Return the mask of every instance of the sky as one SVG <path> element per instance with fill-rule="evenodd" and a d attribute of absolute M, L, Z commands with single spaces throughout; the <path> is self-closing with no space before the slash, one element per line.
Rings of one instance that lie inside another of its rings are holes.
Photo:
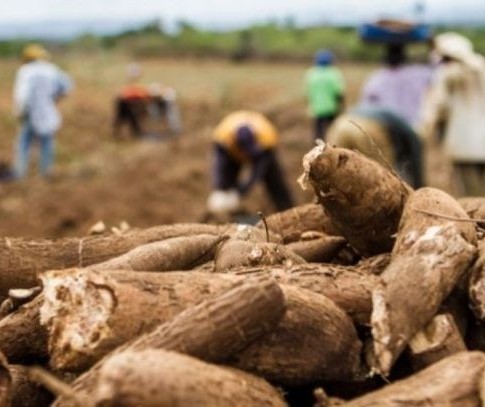
<path fill-rule="evenodd" d="M 32 22 L 62 20 L 100 20 L 161 18 L 168 25 L 182 19 L 204 26 L 220 27 L 243 24 L 271 19 L 283 19 L 291 14 L 297 23 L 303 24 L 325 22 L 341 23 L 366 20 L 381 16 L 395 16 L 410 17 L 417 0 L 247 0 L 221 0 L 0 0 L 0 22 Z M 481 0 L 421 0 L 425 5 L 427 18 L 434 20 L 456 18 L 463 20 L 485 19 L 485 2 Z"/>

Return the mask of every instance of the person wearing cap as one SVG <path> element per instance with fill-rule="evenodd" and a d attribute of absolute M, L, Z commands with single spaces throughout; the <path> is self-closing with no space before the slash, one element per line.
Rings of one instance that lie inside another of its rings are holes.
<path fill-rule="evenodd" d="M 341 111 L 343 107 L 344 99 L 344 82 L 343 77 L 338 68 L 334 66 L 334 57 L 332 52 L 328 50 L 320 50 L 315 55 L 315 65 L 306 72 L 305 81 L 305 87 L 309 110 L 314 122 L 314 139 L 324 139 L 327 128 Z"/>
<path fill-rule="evenodd" d="M 455 193 L 460 196 L 485 196 L 485 59 L 474 51 L 472 43 L 465 37 L 457 33 L 447 32 L 435 36 L 433 43 L 433 57 L 438 58 L 440 62 L 435 72 L 430 91 L 427 96 L 423 110 L 422 132 L 424 137 L 428 139 L 442 141 L 445 153 L 451 160 Z"/>
<path fill-rule="evenodd" d="M 28 169 L 30 148 L 35 141 L 40 144 L 40 173 L 44 176 L 50 175 L 54 160 L 55 142 L 55 135 L 61 124 L 61 116 L 57 107 L 57 102 L 69 93 L 72 87 L 72 82 L 69 76 L 54 64 L 48 61 L 49 54 L 45 48 L 38 44 L 29 44 L 23 51 L 22 55 L 23 63 L 16 75 L 14 86 L 14 97 L 15 113 L 21 123 L 21 129 L 18 137 L 14 162 L 14 172 L 17 179 L 25 176 Z"/>
<path fill-rule="evenodd" d="M 218 124 L 213 133 L 213 185 L 214 191 L 208 199 L 209 211 L 217 210 L 210 204 L 225 201 L 231 202 L 230 209 L 236 210 L 239 204 L 239 198 L 246 195 L 258 181 L 263 182 L 272 201 L 277 210 L 284 210 L 293 206 L 293 200 L 284 178 L 276 153 L 276 149 L 278 142 L 278 132 L 269 120 L 262 114 L 252 111 L 237 111 L 228 115 Z M 251 166 L 248 178 L 241 181 L 240 176 L 245 166 Z M 226 203 L 217 206 L 228 208 Z M 221 199 L 227 196 L 227 199 Z"/>

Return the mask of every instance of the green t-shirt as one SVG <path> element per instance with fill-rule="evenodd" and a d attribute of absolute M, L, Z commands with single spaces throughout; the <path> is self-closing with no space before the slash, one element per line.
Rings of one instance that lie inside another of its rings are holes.
<path fill-rule="evenodd" d="M 339 100 L 344 91 L 344 85 L 343 78 L 339 70 L 333 66 L 321 67 L 316 66 L 309 69 L 306 74 L 305 86 L 307 99 L 309 104 L 310 112 L 313 116 L 332 115 L 336 113 L 339 107 Z"/>

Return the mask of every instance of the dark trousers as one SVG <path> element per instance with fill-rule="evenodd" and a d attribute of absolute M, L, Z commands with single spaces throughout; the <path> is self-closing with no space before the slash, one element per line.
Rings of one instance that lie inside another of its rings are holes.
<path fill-rule="evenodd" d="M 285 182 L 282 170 L 276 156 L 275 152 L 270 151 L 265 154 L 265 157 L 268 161 L 264 167 L 265 171 L 261 176 L 261 180 L 264 184 L 267 192 L 274 205 L 278 211 L 288 209 L 294 206 L 293 200 L 290 192 Z M 242 169 L 242 164 L 238 161 L 234 159 L 223 149 L 219 146 L 215 146 L 215 152 L 216 156 L 215 160 L 214 175 L 214 188 L 223 190 L 232 189 L 238 189 L 239 183 L 239 176 Z"/>
<path fill-rule="evenodd" d="M 141 137 L 143 134 L 142 122 L 147 113 L 147 104 L 145 100 L 141 99 L 126 100 L 119 98 L 115 102 L 115 112 L 114 127 L 115 131 L 118 131 L 120 127 L 126 124 L 130 129 L 132 137 Z"/>
<path fill-rule="evenodd" d="M 314 118 L 314 136 L 315 140 L 320 139 L 324 141 L 325 141 L 325 136 L 328 129 L 336 117 L 336 113 L 331 115 L 326 115 L 318 116 Z"/>
<path fill-rule="evenodd" d="M 382 108 L 370 106 L 359 106 L 351 111 L 354 114 L 370 118 L 379 122 L 385 127 L 390 137 L 396 157 L 397 165 L 397 169 L 407 177 L 407 181 L 415 188 L 419 188 L 425 185 L 423 163 L 423 147 L 420 138 L 410 125 L 397 115 L 390 111 Z"/>

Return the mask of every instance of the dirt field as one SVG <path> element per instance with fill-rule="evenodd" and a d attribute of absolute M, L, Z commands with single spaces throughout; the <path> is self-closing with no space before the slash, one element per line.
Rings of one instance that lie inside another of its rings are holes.
<path fill-rule="evenodd" d="M 184 128 L 179 138 L 166 142 L 133 141 L 115 142 L 111 139 L 112 99 L 124 79 L 126 58 L 108 55 L 65 56 L 59 63 L 74 77 L 76 88 L 72 95 L 62 103 L 64 125 L 58 136 L 56 174 L 53 179 L 46 181 L 36 176 L 36 159 L 34 155 L 30 177 L 22 182 L 0 185 L 0 228 L 5 236 L 55 237 L 85 234 L 91 225 L 102 219 L 109 228 L 125 221 L 136 228 L 166 223 L 198 221 L 204 217 L 206 197 L 210 189 L 210 130 L 229 110 L 248 108 L 265 112 L 281 131 L 280 157 L 298 204 L 311 201 L 311 194 L 300 190 L 295 181 L 301 171 L 301 157 L 312 146 L 311 123 L 305 112 L 302 79 L 307 66 L 302 64 L 256 63 L 237 65 L 221 61 L 187 60 L 141 60 L 146 83 L 157 81 L 172 86 L 178 91 Z M 17 61 L 0 61 L 0 159 L 10 161 L 18 125 L 12 117 L 11 91 Z M 347 82 L 349 104 L 355 102 L 360 86 L 372 67 L 348 65 L 343 67 Z M 261 210 L 268 215 L 273 210 L 262 189 L 258 187 L 243 201 L 249 211 Z M 447 182 L 447 173 L 439 156 L 433 155 L 430 165 L 430 184 L 443 187 Z"/>

